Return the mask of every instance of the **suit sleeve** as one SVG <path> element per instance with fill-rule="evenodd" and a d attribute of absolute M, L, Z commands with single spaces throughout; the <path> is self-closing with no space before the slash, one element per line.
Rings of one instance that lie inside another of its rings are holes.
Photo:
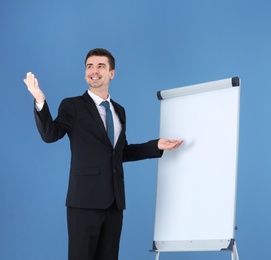
<path fill-rule="evenodd" d="M 163 150 L 159 150 L 158 147 L 158 140 L 160 139 L 155 139 L 157 140 L 152 140 L 148 142 L 140 144 L 134 144 L 126 145 L 123 152 L 123 162 L 135 161 L 139 160 L 155 158 L 159 158 L 162 156 L 163 152 Z"/>
<path fill-rule="evenodd" d="M 71 107 L 68 101 L 67 100 L 63 100 L 59 108 L 57 117 L 54 121 L 52 118 L 47 102 L 45 101 L 44 105 L 41 111 L 37 111 L 34 107 L 34 115 L 37 127 L 43 141 L 47 143 L 49 143 L 54 142 L 62 138 L 70 129 L 71 128 L 74 115 L 73 115 Z"/>

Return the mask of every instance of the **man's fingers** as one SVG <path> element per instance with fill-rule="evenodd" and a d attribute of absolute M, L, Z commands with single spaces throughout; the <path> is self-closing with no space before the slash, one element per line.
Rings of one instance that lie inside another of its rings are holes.
<path fill-rule="evenodd" d="M 34 90 L 38 88 L 38 82 L 33 73 L 29 72 L 28 72 L 25 79 L 24 80 L 24 81 L 27 86 L 29 90 Z"/>
<path fill-rule="evenodd" d="M 177 148 L 182 145 L 184 141 L 182 140 L 178 142 L 177 147 Z"/>
<path fill-rule="evenodd" d="M 176 149 L 180 147 L 183 142 L 183 140 L 178 141 L 180 140 L 172 140 L 171 142 L 170 140 L 172 148 L 170 150 Z"/>

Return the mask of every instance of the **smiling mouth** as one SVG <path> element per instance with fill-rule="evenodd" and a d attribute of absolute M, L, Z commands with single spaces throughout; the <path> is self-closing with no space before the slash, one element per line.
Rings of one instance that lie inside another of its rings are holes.
<path fill-rule="evenodd" d="M 90 79 L 93 80 L 97 80 L 101 79 L 101 76 L 96 75 L 94 76 L 90 76 Z"/>

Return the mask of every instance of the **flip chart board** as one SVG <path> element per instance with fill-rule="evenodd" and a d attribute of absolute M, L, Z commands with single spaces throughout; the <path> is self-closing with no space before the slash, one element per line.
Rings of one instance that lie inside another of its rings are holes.
<path fill-rule="evenodd" d="M 164 137 L 184 140 L 184 144 L 178 149 L 173 151 L 165 151 L 163 156 L 158 162 L 157 190 L 154 232 L 153 251 L 160 252 L 193 251 L 217 251 L 227 249 L 231 250 L 234 243 L 237 178 L 240 93 L 240 81 L 238 77 L 226 79 L 157 92 L 158 97 L 161 101 L 160 128 L 160 137 Z"/>

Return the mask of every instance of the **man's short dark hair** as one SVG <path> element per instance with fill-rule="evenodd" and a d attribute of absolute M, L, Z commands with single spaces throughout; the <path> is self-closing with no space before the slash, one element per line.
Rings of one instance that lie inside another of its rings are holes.
<path fill-rule="evenodd" d="M 87 55 L 85 60 L 85 64 L 86 66 L 87 59 L 92 56 L 106 56 L 108 59 L 110 68 L 109 68 L 111 72 L 111 70 L 115 70 L 115 60 L 113 56 L 110 52 L 105 49 L 99 48 L 95 48 L 97 49 L 90 50 Z"/>

